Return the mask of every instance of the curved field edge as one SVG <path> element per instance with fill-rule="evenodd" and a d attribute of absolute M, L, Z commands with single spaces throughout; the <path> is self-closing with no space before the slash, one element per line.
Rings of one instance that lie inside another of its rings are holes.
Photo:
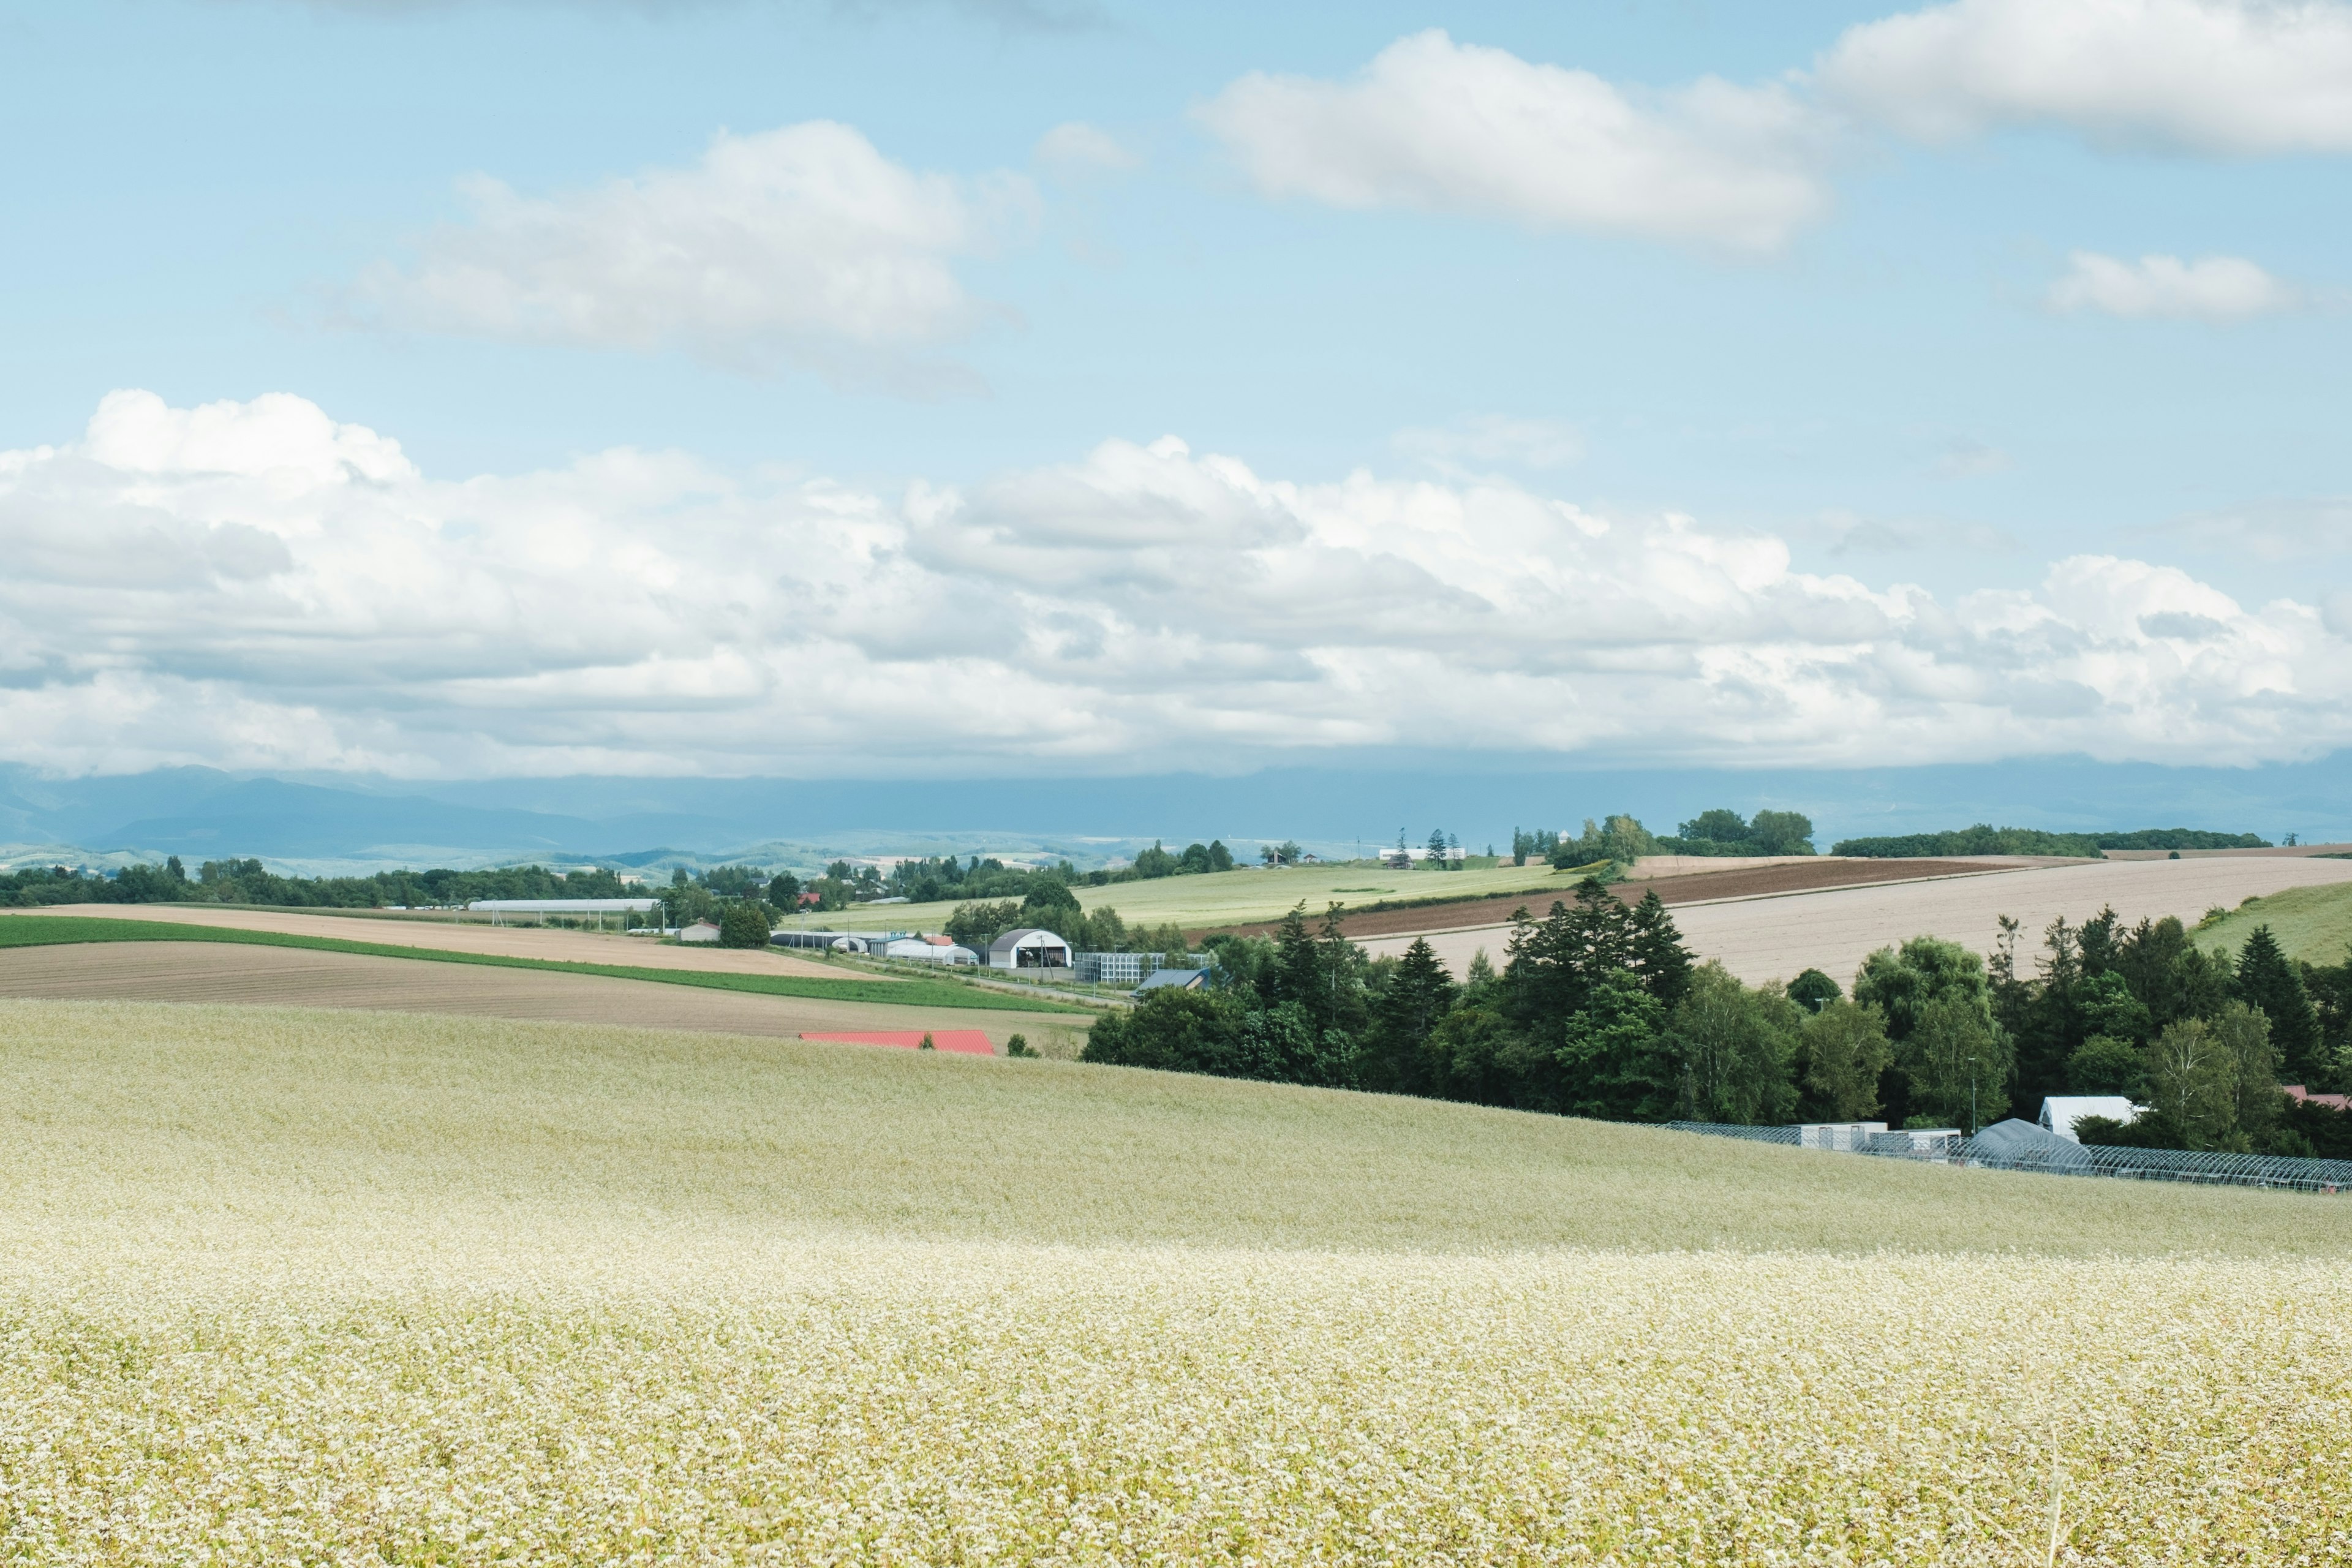
<path fill-rule="evenodd" d="M 15 915 L 0 920 L 0 947 L 131 942 L 210 942 L 303 949 L 371 956 L 583 974 L 783 996 L 877 1003 L 905 1006 L 1084 1015 L 1088 1010 L 1012 993 L 930 980 L 874 982 L 698 971 L 541 959 L 517 955 L 470 952 L 245 929 L 147 920 L 110 920 L 98 917 Z"/>
<path fill-rule="evenodd" d="M 2352 882 L 2290 889 L 2248 899 L 2224 915 L 2197 928 L 2196 938 L 2201 945 L 2218 946 L 2234 953 L 2255 928 L 2267 925 L 2288 956 L 2325 967 L 2352 960 Z"/>
<path fill-rule="evenodd" d="M 2282 1194 L 1954 1170 L 1433 1101 L 1048 1061 L 963 1058 L 802 1041 L 459 1017 L 156 1004 L 0 1002 L 0 1231 L 9 1250 L 59 1256 L 131 1246 L 215 1247 L 237 1236 L 282 1252 L 300 1237 L 394 1258 L 446 1245 L 532 1256 L 604 1255 L 631 1238 L 690 1233 L 761 1245 L 841 1237 L 1055 1245 L 1449 1252 L 1576 1247 L 1635 1250 L 2298 1258 L 2352 1256 L 2352 1203 Z"/>

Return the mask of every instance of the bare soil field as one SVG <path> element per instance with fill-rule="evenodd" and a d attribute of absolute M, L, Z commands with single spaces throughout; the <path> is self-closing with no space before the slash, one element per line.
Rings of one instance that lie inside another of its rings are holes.
<path fill-rule="evenodd" d="M 148 905 L 87 904 L 0 911 L 4 914 L 48 914 L 150 921 L 268 931 L 380 944 L 563 962 L 628 965 L 715 973 L 799 975 L 818 978 L 843 978 L 845 971 L 779 949 L 754 950 L 666 944 L 650 939 L 531 927 L 497 927 L 470 922 L 374 919 L 327 913 L 298 913 L 183 904 Z M 856 978 L 881 980 L 899 977 L 860 972 Z"/>
<path fill-rule="evenodd" d="M 783 1037 L 812 1032 L 982 1029 L 1000 1051 L 1009 1034 L 1021 1031 L 1037 1049 L 1073 1057 L 1083 1044 L 1087 1018 L 980 1010 L 925 1008 L 758 994 L 605 977 L 226 943 L 162 942 L 78 944 L 0 950 L 0 995 L 38 999 L 203 1003 L 472 1016 Z"/>
<path fill-rule="evenodd" d="M 1687 944 L 1701 957 L 1717 960 L 1748 983 L 1788 979 L 1808 967 L 1818 967 L 1845 984 L 1869 952 L 1921 934 L 1936 935 L 1989 954 L 1999 936 L 1998 917 L 2010 914 L 2022 924 L 2021 958 L 2039 945 L 2042 931 L 2055 918 L 2081 921 L 2110 904 L 2128 921 L 2173 915 L 2192 927 L 2210 907 L 2235 908 L 2242 900 L 2291 889 L 2352 881 L 2352 860 L 2258 856 L 2066 863 L 1994 876 L 1968 876 L 1693 904 L 1685 899 L 1675 917 Z M 1498 964 L 1509 932 L 1501 924 L 1430 935 L 1431 944 L 1458 977 L 1481 948 Z M 1374 954 L 1401 952 L 1411 939 L 1400 934 L 1366 941 Z M 1916 868 L 1928 861 L 1884 862 Z"/>
<path fill-rule="evenodd" d="M 1817 889 L 2013 871 L 2032 864 L 2005 858 L 1879 860 L 1811 858 L 1745 863 L 1730 869 L 1681 872 L 1617 884 L 1612 890 L 1630 903 L 1654 889 L 1667 904 L 1789 894 Z M 1538 895 L 1522 893 L 1477 901 L 1368 912 L 1341 918 L 1342 929 L 1354 939 L 1478 929 L 1507 924 L 1515 910 L 1524 907 L 1539 917 L 1553 902 L 1573 897 L 1573 885 L 1565 884 Z M 1262 935 L 1276 931 L 1280 922 L 1261 922 L 1234 929 L 1244 934 Z"/>

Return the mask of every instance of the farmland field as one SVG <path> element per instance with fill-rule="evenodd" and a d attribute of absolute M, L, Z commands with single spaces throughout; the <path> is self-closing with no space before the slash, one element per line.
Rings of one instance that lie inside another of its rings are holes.
<path fill-rule="evenodd" d="M 1301 900 L 1318 915 L 1333 900 L 1357 907 L 1378 901 L 1482 897 L 1567 889 L 1580 873 L 1557 872 L 1544 864 L 1446 872 L 1425 870 L 1392 871 L 1360 862 L 1178 876 L 1074 889 L 1084 909 L 1114 908 L 1129 925 L 1175 923 L 1189 931 L 1278 919 Z M 831 915 L 798 917 L 792 922 L 819 929 L 941 930 L 956 901 L 858 908 Z"/>
<path fill-rule="evenodd" d="M 0 910 L 0 918 L 79 917 L 201 925 L 217 930 L 274 932 L 366 943 L 551 962 L 668 968 L 714 973 L 795 974 L 811 978 L 840 978 L 843 972 L 814 958 L 781 950 L 746 950 L 670 943 L 612 933 L 408 918 L 382 918 L 357 911 L 316 913 L 213 905 L 176 904 L 85 904 L 49 906 L 35 910 Z"/>
<path fill-rule="evenodd" d="M 2021 950 L 2029 954 L 2053 918 L 2079 921 L 2110 904 L 2127 921 L 2174 915 L 2193 928 L 2210 906 L 2235 907 L 2243 898 L 2289 889 L 2352 887 L 2352 860 L 2278 857 L 2077 862 L 1985 876 L 1677 907 L 1674 917 L 1689 947 L 1752 984 L 1790 978 L 1807 967 L 1818 967 L 1844 984 L 1871 950 L 1916 934 L 1933 934 L 1989 953 L 1999 937 L 1998 916 L 2008 914 L 2022 922 Z M 1457 976 L 1481 947 L 1499 964 L 1508 928 L 1497 926 L 1434 935 L 1428 940 Z M 1374 953 L 1401 952 L 1411 937 L 1398 936 L 1365 941 Z"/>
<path fill-rule="evenodd" d="M 2352 1206 L 2326 1199 L 1923 1168 L 1459 1106 L 1084 1067 L 551 1024 L 130 1004 L 0 1004 L 0 1560 L 135 1563 L 643 1561 L 912 1562 L 2327 1563 L 2352 1551 Z"/>
<path fill-rule="evenodd" d="M 2293 888 L 2262 897 L 2231 909 L 2230 913 L 2199 933 L 2200 942 L 2235 952 L 2254 927 L 2268 925 L 2288 956 L 2324 965 L 2342 963 L 2352 952 L 2352 879 L 2318 886 Z"/>
<path fill-rule="evenodd" d="M 235 943 L 161 942 L 0 948 L 0 996 L 85 1000 L 161 1001 L 314 1007 L 593 1023 L 741 1035 L 792 1037 L 805 1031 L 982 1029 L 999 1049 L 1014 1031 L 1046 1054 L 1074 1058 L 1084 1044 L 1088 1017 L 1044 1016 L 1032 1012 L 936 1007 L 717 989 L 612 977 Z"/>
<path fill-rule="evenodd" d="M 244 927 L 204 923 L 26 913 L 0 921 L 0 951 L 81 944 L 144 946 L 161 942 L 240 947 L 266 947 L 394 959 L 412 965 L 417 985 L 431 986 L 433 969 L 444 964 L 572 976 L 590 976 L 751 994 L 877 1003 L 900 1007 L 970 1008 L 1062 1014 L 1084 1011 L 1067 1004 L 971 983 L 950 973 L 902 978 L 821 968 L 814 973 L 787 970 L 761 972 L 769 950 L 751 951 L 749 966 L 635 965 L 464 952 L 399 943 L 383 944 Z"/>

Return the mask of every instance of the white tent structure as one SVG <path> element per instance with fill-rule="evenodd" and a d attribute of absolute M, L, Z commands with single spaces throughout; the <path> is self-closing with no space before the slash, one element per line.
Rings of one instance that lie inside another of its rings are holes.
<path fill-rule="evenodd" d="M 979 957 L 971 949 L 958 944 L 935 942 L 920 938 L 910 938 L 890 942 L 883 952 L 887 958 L 959 966 L 973 966 L 979 963 Z"/>
<path fill-rule="evenodd" d="M 998 969 L 1070 969 L 1074 961 L 1068 942 L 1052 931 L 1035 928 L 1018 928 L 1001 934 L 989 945 L 988 967 Z"/>
<path fill-rule="evenodd" d="M 2142 1109 L 2125 1096 L 2063 1096 L 2044 1098 L 2040 1116 L 2040 1125 L 2045 1130 L 2070 1142 L 2080 1142 L 2074 1127 L 2083 1117 L 2096 1116 L 2128 1124 L 2139 1115 Z"/>

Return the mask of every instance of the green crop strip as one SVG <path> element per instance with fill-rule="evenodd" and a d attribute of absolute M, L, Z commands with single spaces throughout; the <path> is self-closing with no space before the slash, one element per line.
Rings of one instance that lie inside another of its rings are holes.
<path fill-rule="evenodd" d="M 933 980 L 882 981 L 702 972 L 640 966 L 544 960 L 171 922 L 68 916 L 0 916 L 0 948 L 117 942 L 216 942 L 617 978 L 764 994 L 906 1006 L 1084 1015 L 1088 1010 L 1043 1000 Z"/>

